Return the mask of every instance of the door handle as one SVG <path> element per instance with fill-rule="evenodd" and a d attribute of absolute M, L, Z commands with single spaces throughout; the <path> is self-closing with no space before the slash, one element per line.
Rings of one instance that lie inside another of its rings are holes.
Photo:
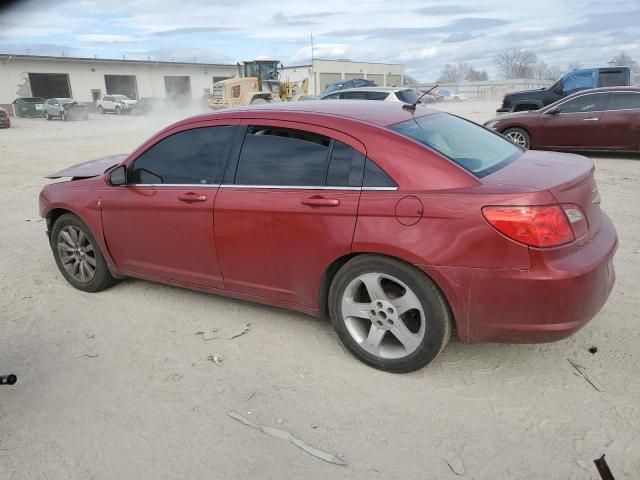
<path fill-rule="evenodd" d="M 586 118 L 582 120 L 584 121 L 596 121 L 599 119 L 596 117 L 589 117 L 591 118 Z"/>
<path fill-rule="evenodd" d="M 179 195 L 178 199 L 181 201 L 189 203 L 194 202 L 203 202 L 207 200 L 207 196 L 205 195 L 200 195 L 196 193 L 192 192 L 191 192 Z"/>
<path fill-rule="evenodd" d="M 320 197 L 310 197 L 312 198 L 301 199 L 301 204 L 316 207 L 334 207 L 339 206 L 341 200 L 335 199 L 331 199 Z"/>

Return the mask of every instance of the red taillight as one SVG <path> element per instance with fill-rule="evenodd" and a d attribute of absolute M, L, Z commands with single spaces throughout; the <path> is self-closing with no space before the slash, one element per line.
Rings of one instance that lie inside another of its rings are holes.
<path fill-rule="evenodd" d="M 553 247 L 572 242 L 575 238 L 571 225 L 563 208 L 559 205 L 552 205 L 548 206 L 489 206 L 482 209 L 483 215 L 488 222 L 501 233 L 514 240 L 533 247 Z"/>

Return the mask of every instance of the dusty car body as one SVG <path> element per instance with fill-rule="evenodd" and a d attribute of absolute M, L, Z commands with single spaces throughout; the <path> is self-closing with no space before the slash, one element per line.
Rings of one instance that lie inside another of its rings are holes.
<path fill-rule="evenodd" d="M 50 176 L 76 179 L 44 186 L 39 198 L 40 213 L 45 220 L 54 257 L 66 280 L 81 290 L 96 291 L 128 276 L 274 305 L 331 319 L 342 343 L 358 358 L 371 366 L 398 373 L 422 368 L 444 348 L 454 327 L 461 342 L 538 342 L 562 339 L 584 326 L 603 306 L 615 282 L 612 259 L 618 243 L 614 226 L 601 208 L 591 160 L 576 155 L 528 151 L 466 120 L 419 105 L 415 110 L 393 102 L 306 102 L 231 109 L 183 120 L 161 131 L 130 154 L 82 164 Z"/>
<path fill-rule="evenodd" d="M 485 122 L 485 126 L 503 134 L 515 142 L 527 148 L 538 149 L 569 150 L 601 150 L 634 151 L 640 150 L 640 87 L 610 87 L 580 91 L 540 110 L 503 115 L 494 118 Z"/>
<path fill-rule="evenodd" d="M 77 119 L 84 120 L 88 120 L 88 110 L 86 106 L 70 98 L 53 98 L 45 100 L 44 104 L 44 116 L 46 120 L 50 120 L 54 118 L 58 118 L 64 121 Z"/>
<path fill-rule="evenodd" d="M 0 107 L 0 128 L 10 128 L 11 124 L 11 120 L 8 112 L 4 108 Z"/>

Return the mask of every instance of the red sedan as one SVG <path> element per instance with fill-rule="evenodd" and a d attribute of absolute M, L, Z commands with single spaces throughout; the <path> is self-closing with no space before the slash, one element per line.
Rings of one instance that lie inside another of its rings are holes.
<path fill-rule="evenodd" d="M 609 87 L 580 91 L 539 110 L 509 114 L 497 117 L 487 121 L 484 125 L 504 135 L 516 143 L 527 148 L 536 149 L 571 150 L 599 150 L 640 151 L 640 87 Z"/>
<path fill-rule="evenodd" d="M 76 288 L 94 293 L 127 276 L 160 282 L 288 308 L 331 319 L 341 341 L 358 358 L 373 367 L 395 372 L 408 372 L 426 365 L 445 347 L 454 329 L 462 342 L 540 342 L 561 339 L 583 327 L 603 306 L 615 281 L 612 260 L 617 244 L 616 231 L 602 210 L 590 160 L 577 155 L 528 151 L 469 121 L 419 105 L 415 110 L 386 102 L 319 101 L 230 109 L 187 119 L 166 128 L 129 155 L 99 159 L 53 174 L 51 178 L 72 177 L 70 181 L 46 185 L 40 195 L 40 213 L 45 218 L 54 258 L 64 277 Z"/>

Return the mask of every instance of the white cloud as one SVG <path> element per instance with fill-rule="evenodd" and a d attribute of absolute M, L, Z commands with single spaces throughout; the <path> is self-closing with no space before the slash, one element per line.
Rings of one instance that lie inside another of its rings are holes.
<path fill-rule="evenodd" d="M 79 41 L 94 42 L 133 42 L 140 41 L 140 39 L 130 35 L 110 34 L 81 34 L 76 37 Z"/>
<path fill-rule="evenodd" d="M 344 59 L 349 58 L 353 52 L 352 47 L 348 44 L 334 44 L 327 43 L 321 44 L 314 45 L 313 52 L 314 58 L 331 59 Z M 312 50 L 310 44 L 309 46 L 298 49 L 290 58 L 290 62 L 310 61 Z"/>

